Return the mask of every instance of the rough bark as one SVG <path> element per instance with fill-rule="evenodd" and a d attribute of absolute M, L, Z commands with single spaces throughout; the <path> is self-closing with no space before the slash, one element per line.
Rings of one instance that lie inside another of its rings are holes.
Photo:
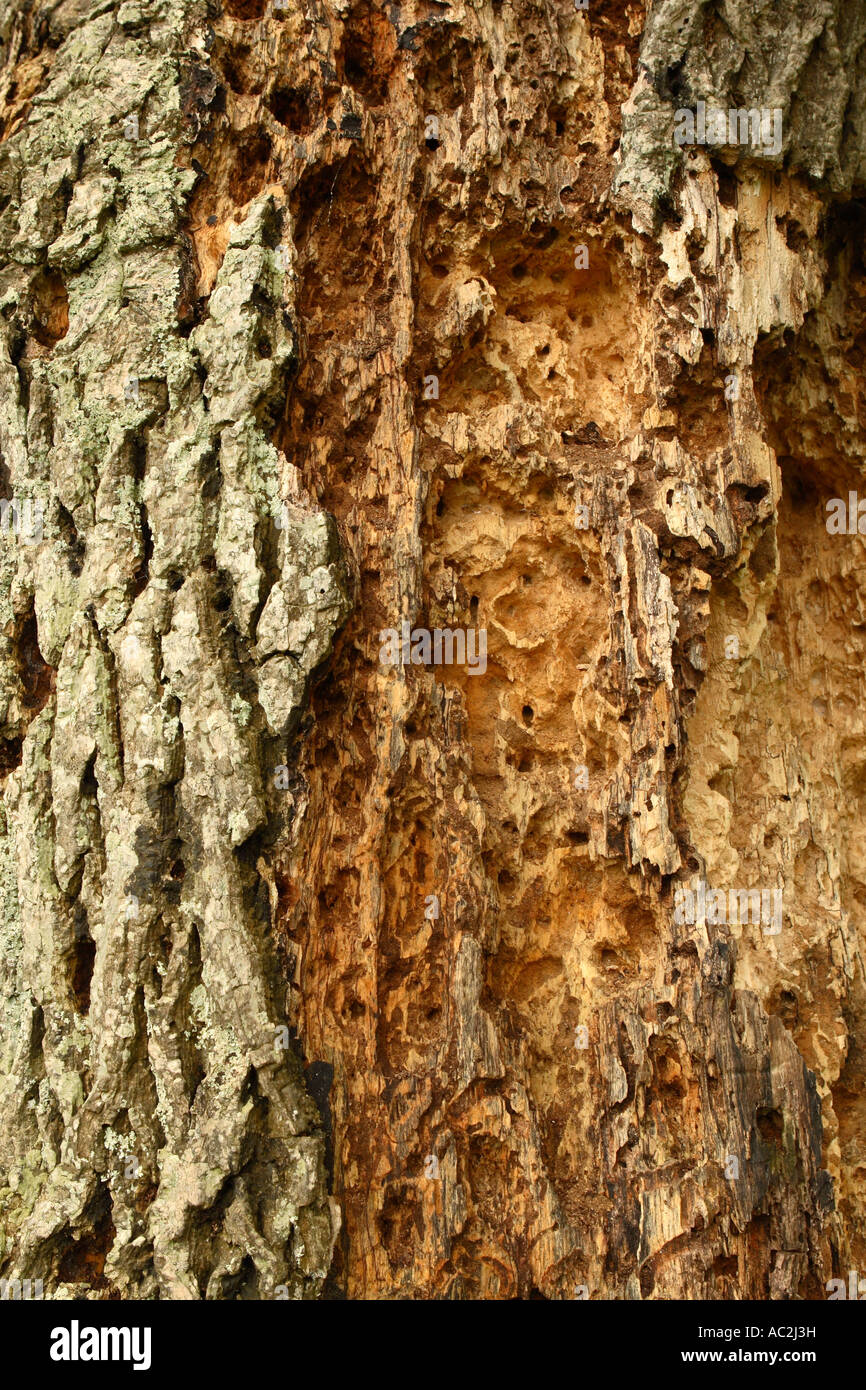
<path fill-rule="evenodd" d="M 42 540 L 0 537 L 0 676 L 3 785 L 0 1122 L 0 1274 L 38 1278 L 55 1298 L 825 1298 L 827 1280 L 866 1267 L 863 935 L 866 917 L 863 540 L 827 531 L 824 506 L 863 477 L 865 8 L 860 0 L 764 0 L 588 0 L 415 0 L 380 6 L 366 0 L 8 0 L 0 25 L 0 447 L 4 496 L 43 502 Z M 674 113 L 697 104 L 782 110 L 781 150 L 675 144 Z M 412 627 L 487 630 L 487 668 L 384 664 L 382 632 Z M 679 921 L 678 889 L 781 889 L 783 923 Z"/>

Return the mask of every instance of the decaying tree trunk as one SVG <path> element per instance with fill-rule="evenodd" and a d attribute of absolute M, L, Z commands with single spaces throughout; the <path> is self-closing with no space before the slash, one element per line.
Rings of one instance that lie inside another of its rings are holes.
<path fill-rule="evenodd" d="M 5 0 L 0 26 L 0 421 L 2 698 L 0 1275 L 41 1280 L 51 1298 L 825 1299 L 828 1281 L 866 1268 L 866 997 L 861 946 L 866 925 L 866 566 L 858 523 L 831 530 L 826 504 L 858 490 L 863 456 L 866 5 L 855 0 L 632 0 L 72 0 Z M 735 117 L 707 137 L 707 112 Z"/>

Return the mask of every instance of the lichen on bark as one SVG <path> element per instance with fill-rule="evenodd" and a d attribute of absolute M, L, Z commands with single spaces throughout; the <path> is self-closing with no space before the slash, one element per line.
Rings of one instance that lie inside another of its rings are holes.
<path fill-rule="evenodd" d="M 44 538 L 6 562 L 5 737 L 18 748 L 4 791 L 9 836 L 6 863 L 3 1255 L 20 1278 L 37 1274 L 58 1298 L 102 1288 L 130 1297 L 310 1297 L 326 1277 L 338 1217 L 326 1193 L 323 1128 L 286 1030 L 284 992 L 271 931 L 271 887 L 259 864 L 285 813 L 272 773 L 302 707 L 309 675 L 326 655 L 348 605 L 332 525 L 296 488 L 268 433 L 296 351 L 292 285 L 278 254 L 281 218 L 268 193 L 254 200 L 230 239 L 213 291 L 197 316 L 184 306 L 191 263 L 185 224 L 193 186 L 183 82 L 190 44 L 201 42 L 207 10 L 200 4 L 92 5 L 56 16 L 19 14 L 6 43 L 45 42 L 54 50 L 43 83 L 0 147 L 5 257 L 2 275 L 3 457 L 14 492 L 44 499 Z M 68 330 L 54 342 L 40 336 L 35 287 L 48 276 L 68 305 Z M 16 628 L 35 622 L 35 660 L 46 672 L 37 702 L 16 670 Z"/>

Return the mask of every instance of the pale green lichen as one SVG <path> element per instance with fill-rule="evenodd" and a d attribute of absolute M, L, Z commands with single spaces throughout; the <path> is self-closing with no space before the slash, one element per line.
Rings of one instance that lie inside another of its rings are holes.
<path fill-rule="evenodd" d="M 175 309 L 185 273 L 183 225 L 196 176 L 183 157 L 182 73 L 189 41 L 204 34 L 204 0 L 153 0 L 148 6 L 99 4 L 68 23 L 24 126 L 0 147 L 0 444 L 14 486 L 46 499 L 45 541 L 0 553 L 0 626 L 34 605 L 41 656 L 55 671 L 44 709 L 26 726 L 9 638 L 0 668 L 7 732 L 23 735 L 21 765 L 8 778 L 3 804 L 17 830 L 1 838 L 3 1067 L 0 1207 L 4 1258 L 70 1297 L 76 1286 L 57 1282 L 57 1266 L 68 1231 L 84 1231 L 99 1194 L 108 1193 L 116 1233 L 104 1274 L 123 1296 L 222 1297 L 250 1259 L 249 1293 L 313 1295 L 326 1274 L 337 1223 L 327 1200 L 321 1128 L 292 1053 L 273 1050 L 279 980 L 253 880 L 236 852 L 271 815 L 258 740 L 288 733 L 349 604 L 333 523 L 295 501 L 283 529 L 289 465 L 267 437 L 295 359 L 291 276 L 277 252 L 282 216 L 269 194 L 254 201 L 236 226 L 201 323 L 184 337 Z M 61 278 L 68 296 L 69 332 L 25 367 L 30 399 L 22 392 L 19 345 L 33 331 L 33 284 L 48 273 Z M 281 696 L 273 691 L 276 660 L 292 664 Z M 132 1154 L 140 1176 L 131 1181 L 119 1159 Z M 286 1174 L 286 1191 L 273 1190 L 274 1164 Z M 140 138 L 126 139 L 123 127 L 136 114 Z M 229 617 L 223 618 L 218 582 L 228 587 Z M 157 1194 L 144 1208 L 137 1197 L 148 1184 Z M 229 1188 L 234 1194 L 219 1217 L 215 1205 Z"/>
<path fill-rule="evenodd" d="M 863 88 L 866 12 L 844 0 L 797 0 L 782 11 L 772 0 L 696 0 L 661 0 L 650 7 L 641 41 L 638 82 L 623 110 L 620 164 L 613 187 L 647 230 L 670 194 L 674 173 L 681 165 L 684 151 L 674 143 L 674 115 L 678 109 L 695 109 L 699 100 L 724 109 L 780 110 L 783 139 L 778 153 L 736 145 L 717 149 L 727 162 L 757 158 L 768 168 L 787 166 L 825 184 L 834 194 L 848 194 L 866 181 L 866 109 L 859 95 Z"/>

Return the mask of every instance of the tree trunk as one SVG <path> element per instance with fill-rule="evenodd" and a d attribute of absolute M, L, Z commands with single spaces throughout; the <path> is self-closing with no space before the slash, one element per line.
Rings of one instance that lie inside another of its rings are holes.
<path fill-rule="evenodd" d="M 0 71 L 0 667 L 2 700 L 0 1274 L 41 1280 L 51 1298 L 817 1299 L 866 1261 L 866 1000 L 861 945 L 866 924 L 866 572 L 856 516 L 863 455 L 866 7 L 857 0 L 751 0 L 416 0 L 5 0 Z"/>

